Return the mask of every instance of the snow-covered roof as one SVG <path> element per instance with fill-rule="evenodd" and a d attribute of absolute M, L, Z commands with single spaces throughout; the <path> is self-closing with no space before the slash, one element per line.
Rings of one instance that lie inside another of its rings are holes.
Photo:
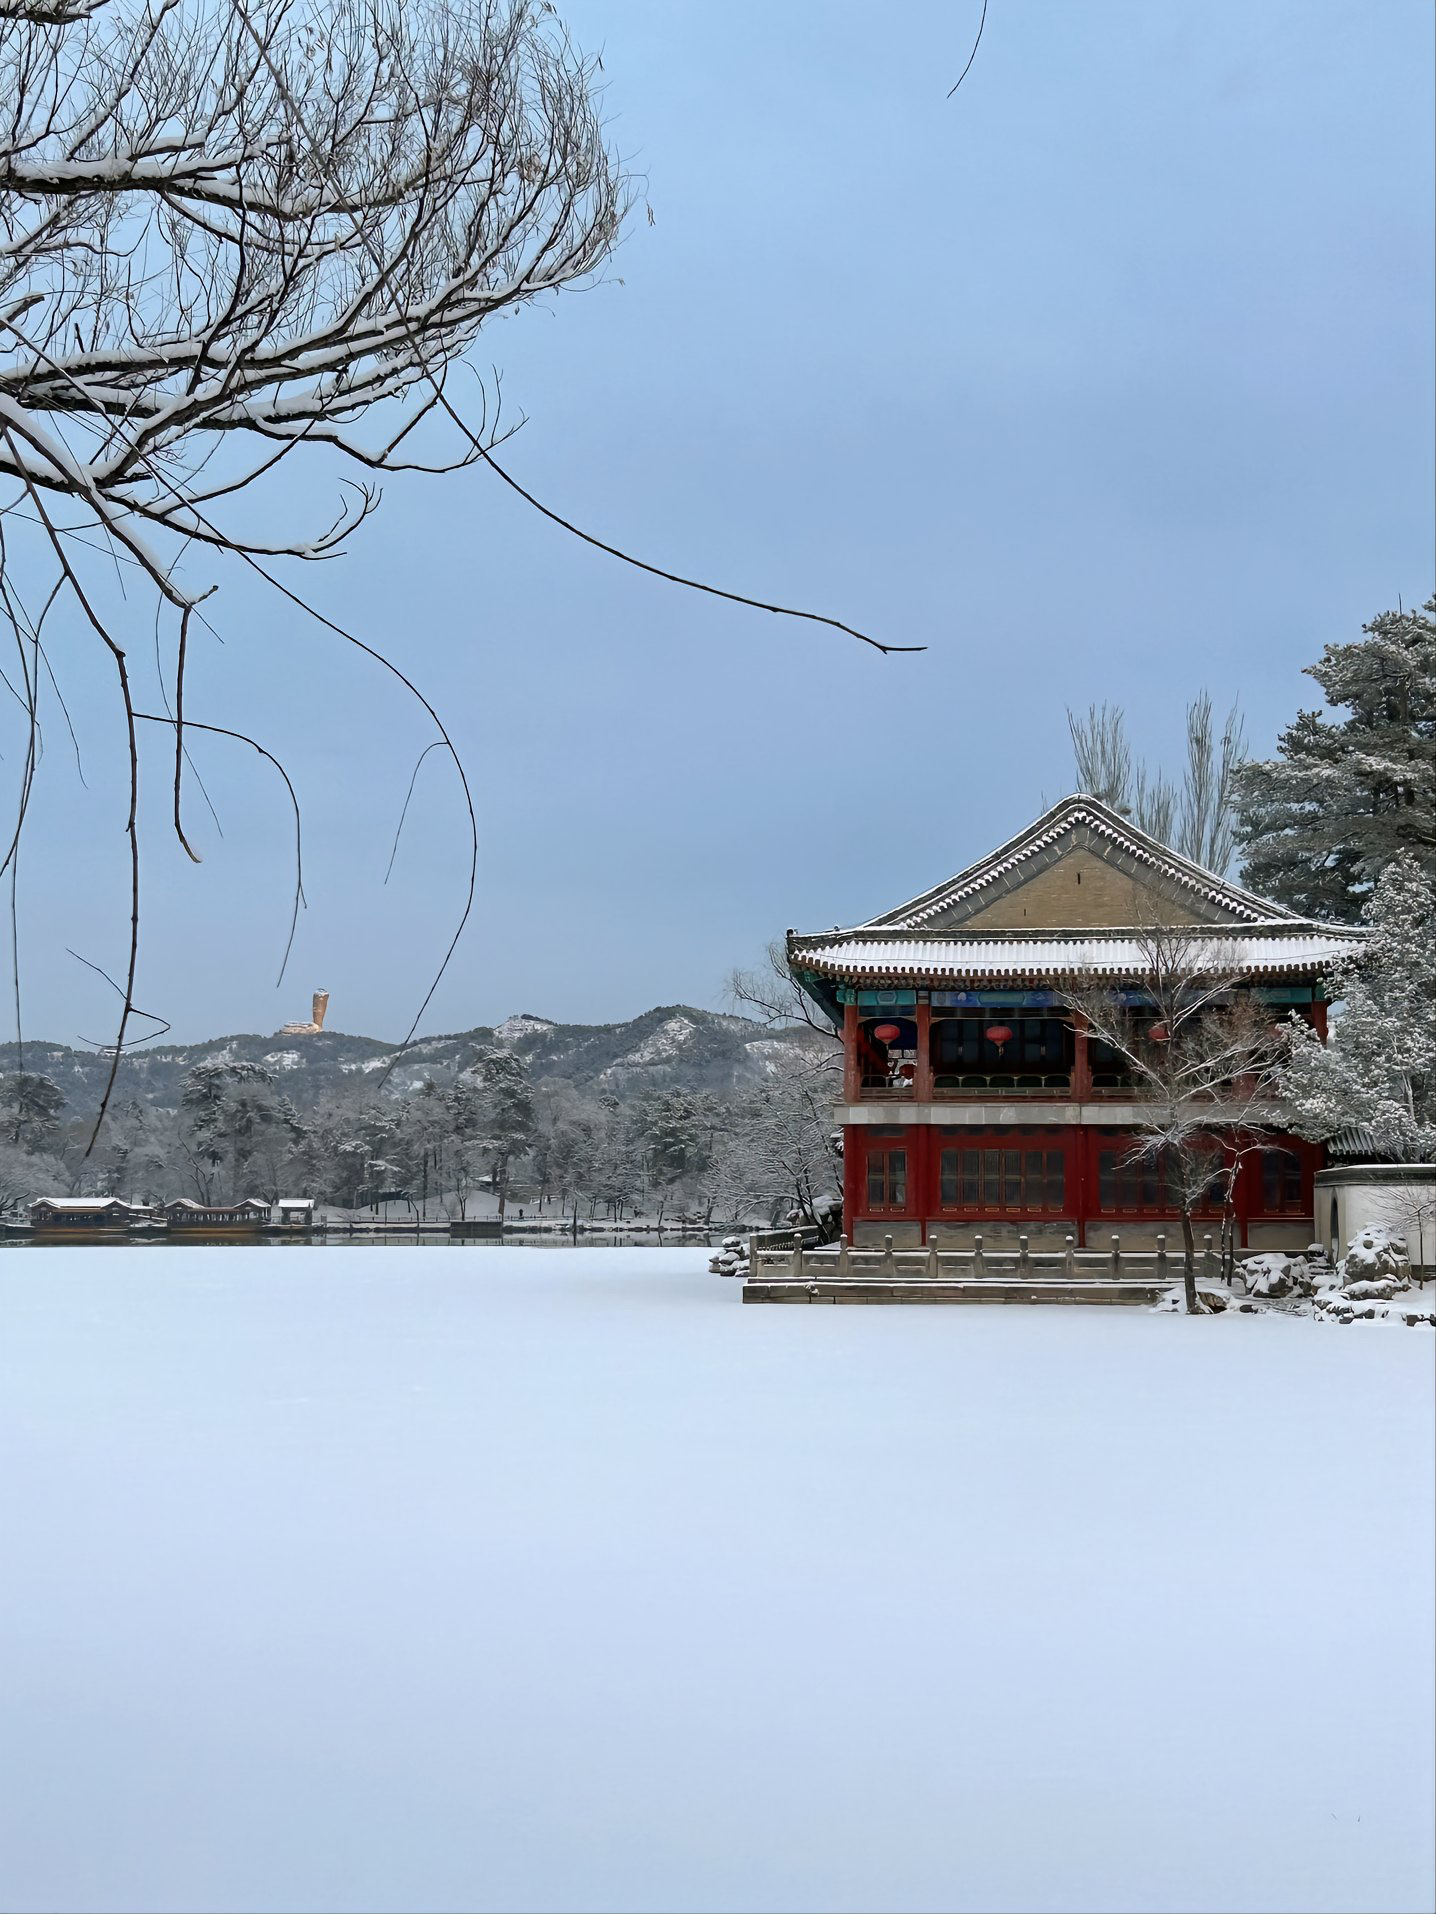
<path fill-rule="evenodd" d="M 312 1210 L 315 1206 L 315 1199 L 308 1198 L 290 1199 L 280 1198 L 275 1206 L 282 1210 L 287 1209 L 297 1209 Z"/>
<path fill-rule="evenodd" d="M 1136 929 L 1128 932 L 1072 934 L 1026 933 L 881 937 L 860 930 L 789 940 L 793 959 L 801 968 L 821 974 L 870 978 L 1110 976 L 1139 977 L 1152 969 L 1150 940 Z M 1281 925 L 1236 932 L 1217 927 L 1183 930 L 1183 963 L 1214 972 L 1239 969 L 1253 974 L 1324 969 L 1350 955 L 1359 932 L 1289 930 Z"/>
<path fill-rule="evenodd" d="M 1372 1128 L 1367 1125 L 1349 1125 L 1330 1138 L 1327 1145 L 1328 1157 L 1334 1160 L 1370 1163 L 1389 1161 L 1389 1155 L 1377 1145 Z"/>
<path fill-rule="evenodd" d="M 1054 853 L 1077 847 L 1087 848 L 1110 861 L 1142 871 L 1146 877 L 1185 895 L 1208 914 L 1236 923 L 1274 922 L 1300 924 L 1310 922 L 1282 906 L 1248 892 L 1175 852 L 1090 794 L 1076 793 L 1060 801 L 995 851 L 934 888 L 859 927 L 866 930 L 936 928 L 946 922 L 949 927 L 983 907 L 990 899 L 1051 860 Z"/>
<path fill-rule="evenodd" d="M 144 1213 L 144 1205 L 133 1205 L 116 1197 L 69 1198 L 61 1197 L 43 1197 L 36 1200 L 30 1207 L 35 1208 L 43 1207 L 70 1212 L 95 1213 L 117 1208 L 123 1210 Z"/>
<path fill-rule="evenodd" d="M 1365 936 L 1362 931 L 1309 919 L 1242 889 L 1163 845 L 1095 797 L 1081 792 L 1063 799 L 992 854 L 917 898 L 855 927 L 807 935 L 788 933 L 788 951 L 795 968 L 812 978 L 847 978 L 871 983 L 944 979 L 1044 980 L 1055 976 L 1138 977 L 1152 970 L 1152 924 L 1191 942 L 1180 958 L 1208 971 L 1314 974 L 1350 956 Z M 1069 929 L 1051 923 L 998 929 L 989 909 L 1076 852 L 1099 860 L 1133 881 L 1132 915 L 1125 923 L 1081 922 Z"/>
<path fill-rule="evenodd" d="M 178 1210 L 209 1212 L 220 1210 L 233 1210 L 243 1208 L 260 1208 L 267 1211 L 270 1206 L 266 1201 L 252 1197 L 229 1202 L 216 1202 L 208 1203 L 186 1198 L 173 1199 L 165 1205 L 166 1210 Z"/>

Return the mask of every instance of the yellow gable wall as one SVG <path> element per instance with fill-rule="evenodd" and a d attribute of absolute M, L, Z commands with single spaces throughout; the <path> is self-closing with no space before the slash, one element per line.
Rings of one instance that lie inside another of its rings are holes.
<path fill-rule="evenodd" d="M 1005 892 L 970 917 L 962 919 L 963 929 L 1049 929 L 1118 927 L 1144 923 L 1174 925 L 1227 921 L 1224 913 L 1209 907 L 1205 912 L 1160 894 L 1086 850 L 1073 848 L 1055 864 L 1041 869 L 1015 890 Z"/>

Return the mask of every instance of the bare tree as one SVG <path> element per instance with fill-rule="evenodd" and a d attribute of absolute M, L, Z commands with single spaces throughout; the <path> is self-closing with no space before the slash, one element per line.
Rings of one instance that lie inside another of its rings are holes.
<path fill-rule="evenodd" d="M 378 502 L 377 490 L 360 483 L 328 524 L 262 536 L 228 512 L 235 497 L 301 446 L 331 445 L 365 469 L 402 469 L 413 428 L 441 403 L 445 373 L 493 314 L 586 276 L 608 255 L 624 208 L 622 179 L 604 142 L 592 95 L 592 70 L 551 23 L 552 11 L 517 0 L 335 0 L 321 9 L 299 0 L 152 0 L 140 7 L 102 7 L 45 27 L 27 7 L 0 15 L 0 94 L 7 102 L 0 172 L 4 357 L 0 373 L 0 470 L 26 490 L 79 506 L 181 611 L 197 603 L 150 532 L 257 556 L 319 557 L 342 541 Z M 357 429 L 381 400 L 401 406 L 376 438 Z M 479 456 L 465 440 L 453 462 Z"/>
<path fill-rule="evenodd" d="M 1195 1217 L 1216 1198 L 1224 1215 L 1223 1246 L 1226 1261 L 1237 1177 L 1280 1121 L 1279 1078 L 1288 1050 L 1286 1030 L 1252 992 L 1250 974 L 1221 941 L 1194 929 L 1145 927 L 1138 931 L 1142 960 L 1138 975 L 1121 991 L 1098 979 L 1063 993 L 1063 1001 L 1084 1020 L 1090 1035 L 1118 1054 L 1130 1075 L 1139 1116 L 1124 1163 L 1153 1165 L 1182 1227 L 1184 1293 L 1188 1314 L 1202 1313 L 1195 1280 Z"/>
<path fill-rule="evenodd" d="M 1203 867 L 1222 874 L 1229 868 L 1236 849 L 1236 810 L 1237 772 L 1246 759 L 1244 722 L 1235 703 L 1229 712 L 1218 737 L 1210 694 L 1204 691 L 1189 705 L 1186 716 L 1187 755 L 1180 830 L 1175 848 Z"/>
<path fill-rule="evenodd" d="M 159 733 L 177 840 L 197 860 L 183 800 L 197 733 L 242 741 L 276 765 L 296 812 L 295 914 L 303 900 L 297 804 L 285 770 L 252 737 L 194 717 L 185 703 L 190 637 L 213 620 L 212 592 L 238 566 L 392 673 L 426 712 L 462 784 L 470 835 L 468 889 L 457 928 L 403 1043 L 412 1037 L 467 922 L 476 889 L 477 829 L 469 783 L 445 725 L 407 670 L 309 603 L 274 567 L 333 555 L 379 504 L 379 475 L 483 465 L 556 525 L 621 561 L 682 586 L 842 631 L 883 652 L 924 648 L 883 643 L 833 617 L 761 601 L 665 569 L 590 534 L 537 500 L 493 458 L 503 433 L 496 380 L 460 404 L 455 373 L 490 318 L 595 276 L 615 246 L 632 190 L 601 128 L 595 62 L 575 50 L 547 0 L 0 0 L 0 484 L 0 618 L 14 640 L 28 736 L 6 866 L 12 884 L 39 754 L 41 697 L 63 699 L 47 643 L 53 607 L 67 598 L 114 683 L 128 768 L 129 939 L 111 1073 L 90 1140 L 98 1136 L 136 1020 L 143 740 Z M 123 619 L 108 606 L 109 568 L 146 586 L 165 621 L 157 710 L 143 709 Z M 268 479 L 295 455 L 320 451 L 341 477 L 333 507 L 313 524 L 265 523 Z"/>
<path fill-rule="evenodd" d="M 1180 785 L 1136 757 L 1128 740 L 1125 709 L 1114 704 L 1091 705 L 1085 715 L 1067 712 L 1079 785 L 1117 810 L 1131 816 L 1143 830 L 1205 868 L 1223 874 L 1232 861 L 1236 845 L 1236 773 L 1245 760 L 1245 727 L 1237 705 L 1232 707 L 1218 736 L 1210 694 L 1203 691 L 1188 705 L 1185 722 L 1187 759 Z"/>
<path fill-rule="evenodd" d="M 13 869 L 33 785 L 42 685 L 60 691 L 45 640 L 52 607 L 67 591 L 115 678 L 129 761 L 130 939 L 114 1068 L 131 1038 L 140 913 L 139 796 L 143 726 L 168 730 L 175 834 L 194 858 L 181 807 L 189 734 L 204 729 L 185 714 L 185 672 L 190 632 L 226 561 L 241 561 L 306 610 L 312 609 L 269 569 L 280 558 L 314 562 L 334 552 L 379 504 L 376 473 L 451 470 L 487 456 L 498 435 L 497 396 L 468 420 L 448 392 L 449 375 L 491 316 L 592 276 L 613 248 L 628 191 L 599 123 L 592 62 L 577 54 L 543 0 L 90 0 L 3 0 L 0 9 L 0 474 L 15 489 L 0 505 L 0 611 L 16 644 L 30 736 L 7 863 Z M 108 614 L 95 552 L 147 583 L 172 623 L 163 713 L 141 710 L 123 631 Z M 281 463 L 320 448 L 349 467 L 332 512 L 313 525 L 265 525 L 254 507 Z M 439 716 L 402 671 L 353 634 L 330 625 L 409 686 L 459 765 Z M 425 421 L 450 428 L 451 445 L 417 432 Z"/>
<path fill-rule="evenodd" d="M 841 1051 L 841 1037 L 826 1016 L 815 1013 L 815 1003 L 792 976 L 783 939 L 773 939 L 766 947 L 764 964 L 751 968 L 736 968 L 728 974 L 727 997 L 733 1005 L 773 1030 L 794 1030 L 801 1025 L 822 1041 L 815 1048 L 821 1056 L 832 1050 Z"/>

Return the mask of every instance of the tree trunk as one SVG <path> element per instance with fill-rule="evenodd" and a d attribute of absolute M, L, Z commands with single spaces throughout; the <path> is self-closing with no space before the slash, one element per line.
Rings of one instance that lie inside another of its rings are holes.
<path fill-rule="evenodd" d="M 1186 1313 L 1195 1315 L 1201 1312 L 1196 1286 L 1195 1271 L 1195 1241 L 1191 1213 L 1184 1209 L 1182 1215 L 1183 1242 L 1184 1246 L 1183 1271 L 1184 1294 Z"/>

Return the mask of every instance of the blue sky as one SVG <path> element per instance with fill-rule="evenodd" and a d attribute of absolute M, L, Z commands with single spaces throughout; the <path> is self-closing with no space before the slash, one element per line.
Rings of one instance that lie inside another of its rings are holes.
<path fill-rule="evenodd" d="M 721 1003 L 724 974 L 780 931 L 858 920 L 930 885 L 1007 836 L 1073 783 L 1063 706 L 1119 698 L 1154 755 L 1174 755 L 1189 694 L 1239 695 L 1257 751 L 1315 690 L 1300 668 L 1382 608 L 1432 590 L 1432 12 L 1425 0 L 1177 5 L 993 0 L 977 62 L 952 101 L 980 8 L 576 0 L 563 10 L 580 44 L 602 51 L 613 136 L 647 193 L 605 284 L 495 325 L 477 358 L 503 368 L 506 403 L 529 420 L 506 453 L 513 473 L 555 508 L 666 566 L 841 618 L 926 653 L 885 660 L 838 634 L 723 605 L 642 577 L 564 537 L 482 473 L 397 480 L 349 555 L 305 581 L 316 602 L 402 662 L 448 719 L 473 778 L 481 831 L 479 907 L 424 1027 L 457 1029 L 517 1011 L 601 1021 L 667 1002 Z M 198 753 L 225 835 L 200 817 L 200 868 L 165 840 L 165 772 L 152 771 L 140 1001 L 173 1019 L 177 1037 L 276 1028 L 326 985 L 335 1027 L 397 1037 L 422 996 L 460 905 L 467 849 L 455 782 L 434 754 L 423 768 L 394 877 L 382 884 L 393 828 L 426 723 L 373 668 L 285 608 L 227 584 L 190 669 L 189 714 L 254 730 L 286 760 L 305 805 L 308 904 L 284 990 L 273 986 L 287 915 L 287 816 L 252 753 L 216 742 Z M 127 919 L 121 766 L 105 753 L 109 687 L 74 621 L 55 652 L 87 754 L 83 789 L 54 720 L 20 875 L 25 1026 L 35 1036 L 104 1036 L 113 1000 L 65 947 L 118 971 Z M 291 466 L 279 513 L 322 512 L 333 475 Z M 151 612 L 134 603 L 134 656 L 152 646 Z"/>

